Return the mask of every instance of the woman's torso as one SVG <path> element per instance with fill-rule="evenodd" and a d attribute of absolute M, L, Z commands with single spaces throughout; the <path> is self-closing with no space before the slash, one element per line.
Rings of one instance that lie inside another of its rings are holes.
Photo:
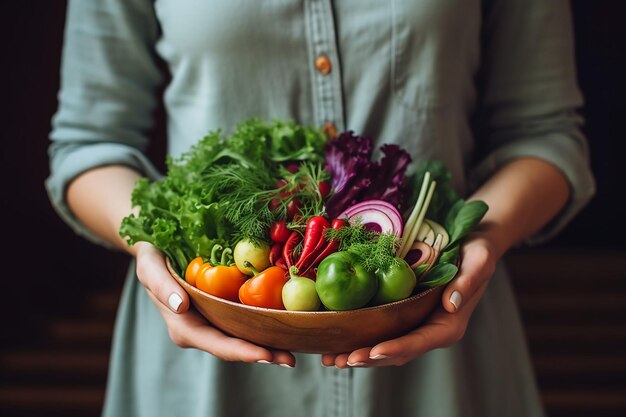
<path fill-rule="evenodd" d="M 322 1 L 281 0 L 257 2 L 242 1 L 157 0 L 154 7 L 163 32 L 156 48 L 169 67 L 172 77 L 165 94 L 171 154 L 180 154 L 209 131 L 217 129 L 230 130 L 240 120 L 254 115 L 265 119 L 288 118 L 306 124 L 320 126 L 331 124 L 339 131 L 350 130 L 370 136 L 380 143 L 399 143 L 409 151 L 415 160 L 437 158 L 447 162 L 459 191 L 465 192 L 464 170 L 472 158 L 473 144 L 470 122 L 476 96 L 474 80 L 479 65 L 480 51 L 481 1 L 477 0 L 464 1 L 462 6 L 454 0 L 428 0 L 419 2 L 362 0 Z"/>

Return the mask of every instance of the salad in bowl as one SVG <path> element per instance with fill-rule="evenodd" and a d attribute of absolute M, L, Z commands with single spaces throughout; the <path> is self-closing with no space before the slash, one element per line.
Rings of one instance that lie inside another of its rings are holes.
<path fill-rule="evenodd" d="M 414 166 L 411 156 L 397 144 L 385 144 L 376 150 L 372 139 L 347 130 L 328 140 L 321 130 L 282 120 L 267 122 L 254 118 L 241 122 L 230 135 L 212 131 L 181 156 L 167 159 L 167 174 L 157 182 L 144 178 L 135 185 L 131 201 L 139 210 L 123 219 L 119 233 L 131 245 L 139 241 L 149 241 L 166 255 L 169 270 L 190 295 L 196 308 L 214 325 L 228 333 L 266 346 L 308 352 L 337 352 L 399 335 L 417 326 L 436 306 L 443 286 L 452 280 L 459 270 L 461 244 L 489 209 L 483 201 L 466 201 L 453 189 L 450 172 L 440 160 L 424 160 Z"/>

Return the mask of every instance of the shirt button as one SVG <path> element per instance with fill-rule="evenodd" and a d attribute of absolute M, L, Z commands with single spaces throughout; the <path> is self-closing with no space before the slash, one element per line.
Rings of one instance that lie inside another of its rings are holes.
<path fill-rule="evenodd" d="M 323 74 L 321 75 L 326 75 L 330 73 L 332 69 L 332 67 L 330 59 L 325 55 L 320 55 L 316 60 L 315 62 L 315 66 L 319 73 Z"/>
<path fill-rule="evenodd" d="M 324 134 L 326 135 L 328 139 L 332 139 L 336 137 L 337 135 L 337 129 L 336 125 L 330 122 L 328 122 L 324 124 L 323 129 Z"/>

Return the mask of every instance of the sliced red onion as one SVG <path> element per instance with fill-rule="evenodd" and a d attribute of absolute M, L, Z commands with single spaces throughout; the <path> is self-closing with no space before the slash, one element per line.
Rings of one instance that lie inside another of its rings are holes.
<path fill-rule="evenodd" d="M 403 226 L 401 216 L 399 212 L 393 205 L 381 200 L 367 200 L 354 205 L 345 210 L 338 218 L 351 218 L 360 217 L 362 224 L 369 230 L 373 230 L 382 233 L 387 233 L 392 232 L 398 236 L 402 236 Z"/>

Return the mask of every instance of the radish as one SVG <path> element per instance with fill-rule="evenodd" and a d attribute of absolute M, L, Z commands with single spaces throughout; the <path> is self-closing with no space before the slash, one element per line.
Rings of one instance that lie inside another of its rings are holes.
<path fill-rule="evenodd" d="M 414 269 L 426 262 L 432 257 L 433 248 L 426 244 L 422 242 L 416 241 L 411 246 L 409 250 L 404 259 L 410 265 L 411 269 Z"/>
<path fill-rule="evenodd" d="M 402 219 L 400 213 L 393 205 L 381 200 L 366 200 L 350 207 L 337 217 L 340 218 L 360 218 L 360 222 L 364 225 L 366 229 L 382 233 L 387 233 L 391 232 L 397 235 L 398 237 L 402 235 L 403 230 Z"/>

